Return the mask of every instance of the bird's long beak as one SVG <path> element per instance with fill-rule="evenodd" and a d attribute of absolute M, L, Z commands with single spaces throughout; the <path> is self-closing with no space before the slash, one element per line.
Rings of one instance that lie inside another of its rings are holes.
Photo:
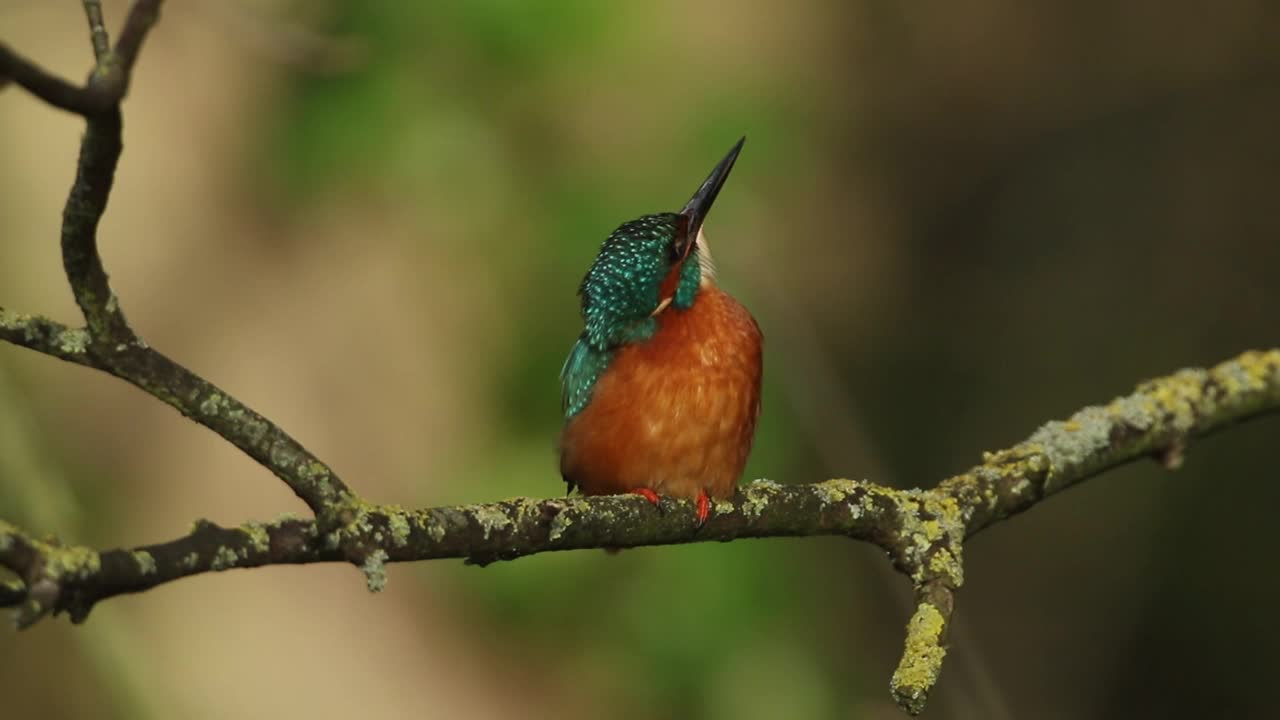
<path fill-rule="evenodd" d="M 734 145 L 728 153 L 714 168 L 680 213 L 687 219 L 687 242 L 691 245 L 697 238 L 699 231 L 719 192 L 726 180 L 745 142 L 745 135 Z"/>

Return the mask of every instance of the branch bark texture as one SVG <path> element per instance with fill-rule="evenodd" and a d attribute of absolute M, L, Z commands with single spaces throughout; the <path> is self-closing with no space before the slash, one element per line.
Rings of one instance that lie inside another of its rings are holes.
<path fill-rule="evenodd" d="M 386 563 L 460 557 L 477 566 L 549 551 L 655 545 L 787 536 L 838 535 L 875 544 L 912 583 L 917 606 L 908 623 L 904 654 L 890 682 L 894 698 L 910 714 L 921 712 L 942 668 L 956 592 L 963 584 L 963 545 L 968 538 L 1052 495 L 1118 465 L 1150 456 L 1175 469 L 1191 441 L 1240 421 L 1280 409 L 1280 350 L 1248 352 L 1209 369 L 1185 370 L 1141 384 L 1132 393 L 1041 427 L 1020 444 L 984 455 L 981 463 L 928 489 L 897 489 L 862 480 L 835 479 L 812 484 L 782 485 L 762 479 L 748 484 L 729 502 L 716 502 L 706 524 L 698 528 L 692 503 L 667 499 L 658 510 L 638 496 L 510 500 L 483 504 L 411 509 L 365 502 L 324 463 L 268 419 L 146 344 L 128 323 L 99 256 L 97 234 L 122 148 L 121 100 L 145 36 L 158 17 L 159 0 L 138 0 L 132 5 L 117 44 L 110 45 L 98 1 L 83 0 L 97 61 L 84 87 L 56 78 L 0 43 L 0 91 L 9 80 L 53 106 L 82 115 L 87 120 L 76 175 L 63 215 L 61 242 L 64 270 L 85 322 L 81 328 L 0 307 L 0 340 L 122 378 L 215 432 L 272 471 L 310 507 L 313 518 L 289 516 L 227 528 L 199 519 L 182 537 L 138 548 L 99 550 L 39 537 L 0 518 L 0 565 L 15 577 L 0 581 L 0 607 L 13 607 L 19 628 L 64 611 L 75 622 L 83 621 L 97 602 L 119 595 L 140 592 L 194 574 L 267 565 L 347 562 L 360 567 L 372 592 L 386 585 Z"/>

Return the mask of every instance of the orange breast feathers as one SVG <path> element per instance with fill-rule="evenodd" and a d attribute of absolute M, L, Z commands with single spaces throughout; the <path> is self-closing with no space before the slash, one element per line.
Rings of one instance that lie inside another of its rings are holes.
<path fill-rule="evenodd" d="M 561 439 L 561 475 L 587 495 L 617 494 L 642 489 L 693 500 L 703 491 L 713 498 L 732 498 L 750 451 L 759 410 L 762 369 L 762 334 L 746 307 L 705 280 L 693 304 L 687 311 L 668 307 L 657 316 L 659 327 L 651 339 L 620 348 L 594 387 L 589 404 L 566 424 Z"/>

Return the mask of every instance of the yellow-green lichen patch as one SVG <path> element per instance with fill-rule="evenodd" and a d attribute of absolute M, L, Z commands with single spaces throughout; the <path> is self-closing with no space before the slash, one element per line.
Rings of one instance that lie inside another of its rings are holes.
<path fill-rule="evenodd" d="M 1051 467 L 1057 470 L 1076 467 L 1094 459 L 1110 446 L 1110 434 L 1114 424 L 1104 407 L 1090 406 L 1076 413 L 1067 421 L 1050 421 L 1034 432 L 1028 442 L 1038 445 L 1048 459 Z M 1074 430 L 1067 430 L 1069 424 Z"/>
<path fill-rule="evenodd" d="M 322 463 L 316 460 L 311 460 L 300 465 L 295 472 L 298 477 L 303 480 L 310 481 L 319 478 L 327 477 L 330 473 L 329 469 Z"/>
<path fill-rule="evenodd" d="M 891 679 L 891 688 L 900 705 L 908 712 L 914 715 L 922 711 L 930 689 L 936 684 L 946 652 L 941 642 L 946 623 L 938 609 L 929 603 L 920 603 L 907 626 L 907 634 L 903 658 Z"/>
<path fill-rule="evenodd" d="M 1152 429 L 1160 419 L 1160 414 L 1155 404 L 1145 394 L 1134 394 L 1114 399 L 1106 408 L 1112 425 L 1132 432 L 1145 433 Z"/>
<path fill-rule="evenodd" d="M 220 393 L 214 392 L 206 397 L 200 404 L 199 409 L 202 414 L 209 416 L 217 415 L 220 409 L 224 399 Z"/>
<path fill-rule="evenodd" d="M 772 499 L 782 488 L 779 484 L 766 480 L 755 480 L 744 491 L 743 511 L 747 518 L 753 520 L 759 518 L 770 503 Z"/>
<path fill-rule="evenodd" d="M 72 546 L 70 547 L 53 547 L 48 549 L 45 560 L 46 573 L 53 578 L 84 578 L 100 570 L 100 556 L 98 552 L 82 546 Z"/>
<path fill-rule="evenodd" d="M 545 511 L 544 500 L 524 497 L 510 499 L 506 501 L 514 506 L 508 515 L 513 516 L 517 525 L 523 526 L 529 523 L 535 523 L 543 516 Z M 562 507 L 557 503 L 553 503 L 554 507 Z"/>
<path fill-rule="evenodd" d="M 394 547 L 402 547 L 407 546 L 411 531 L 411 527 L 405 512 L 400 507 L 389 506 L 383 509 L 385 510 Z"/>
<path fill-rule="evenodd" d="M 238 561 L 237 553 L 233 549 L 226 546 L 219 546 L 215 553 L 209 568 L 214 571 L 219 571 L 231 568 L 236 566 Z"/>
<path fill-rule="evenodd" d="M 988 512 L 996 509 L 1000 501 L 1000 495 L 996 490 L 1002 479 L 1002 473 L 997 469 L 984 464 L 976 467 L 965 473 L 948 478 L 941 483 L 939 490 L 957 498 L 972 498 L 971 502 L 980 502 Z M 967 508 L 969 513 L 976 512 L 979 508 L 976 506 Z M 984 458 L 992 457 L 991 453 L 984 453 Z"/>
<path fill-rule="evenodd" d="M 954 485 L 958 488 L 963 488 L 964 495 L 972 496 L 976 494 L 987 508 L 988 512 L 996 509 L 996 506 L 1000 505 L 1000 493 L 996 492 L 996 483 L 1000 478 L 1000 474 L 990 468 L 976 468 L 970 473 L 966 473 L 946 480 L 948 486 Z M 978 510 L 977 507 L 969 507 L 970 514 Z M 968 518 L 964 519 L 968 524 Z"/>
<path fill-rule="evenodd" d="M 953 497 L 963 499 L 966 504 L 971 504 L 980 497 L 990 511 L 1000 506 L 1004 489 L 1016 486 L 1020 492 L 1030 489 L 1032 482 L 1042 482 L 1046 487 L 1063 468 L 1057 465 L 1040 440 L 1054 434 L 1075 439 L 1066 442 L 1078 444 L 1092 442 L 1087 424 L 1077 421 L 1076 431 L 1054 430 L 1051 423 L 1040 429 L 1029 440 L 1004 450 L 983 453 L 983 463 L 967 472 L 947 479 L 940 484 L 939 490 Z M 964 507 L 963 520 L 967 523 L 978 507 Z M 1057 462 L 1065 462 L 1064 458 L 1060 455 Z"/>
<path fill-rule="evenodd" d="M 862 494 L 859 503 L 865 514 L 870 514 L 875 518 L 881 511 L 877 504 L 877 500 L 886 500 L 890 506 L 897 506 L 900 499 L 900 491 L 872 484 L 866 487 L 866 492 Z"/>
<path fill-rule="evenodd" d="M 548 538 L 550 542 L 556 542 L 562 537 L 564 532 L 573 524 L 573 520 L 565 509 L 561 508 L 552 519 L 549 532 Z"/>
<path fill-rule="evenodd" d="M 387 552 L 377 549 L 369 554 L 361 566 L 361 571 L 365 574 L 368 590 L 372 593 L 379 593 L 385 588 L 387 579 L 385 567 L 385 563 L 388 558 Z"/>
<path fill-rule="evenodd" d="M 32 316 L 7 310 L 0 309 L 0 327 L 22 330 L 24 341 L 29 343 L 38 340 L 40 333 L 37 324 Z"/>
<path fill-rule="evenodd" d="M 58 348 L 61 352 L 71 354 L 80 354 L 85 352 L 90 342 L 90 337 L 88 331 L 82 328 L 64 330 L 58 333 L 55 339 Z"/>
<path fill-rule="evenodd" d="M 370 536 L 374 530 L 374 526 L 370 519 L 371 515 L 380 512 L 379 508 L 357 498 L 348 498 L 335 512 L 342 525 L 326 535 L 325 541 L 326 547 L 331 550 L 341 547 L 345 541 Z"/>
<path fill-rule="evenodd" d="M 1211 371 L 1211 375 L 1225 390 L 1229 396 L 1237 397 L 1243 394 L 1257 392 L 1264 389 L 1270 383 L 1280 383 L 1280 378 L 1275 377 L 1280 371 L 1280 351 L 1261 352 L 1257 351 L 1249 351 L 1233 360 L 1222 363 Z"/>
<path fill-rule="evenodd" d="M 929 575 L 943 575 L 953 587 L 959 587 L 964 577 L 957 556 L 965 531 L 965 511 L 954 497 L 934 490 L 928 491 L 911 490 L 899 492 L 895 499 L 898 509 L 901 536 L 905 542 L 902 548 L 903 558 L 914 582 L 921 583 Z M 939 550 L 949 549 L 945 556 Z"/>
<path fill-rule="evenodd" d="M 947 577 L 955 587 L 960 587 L 963 583 L 963 564 L 950 549 L 944 547 L 938 549 L 929 559 L 928 566 L 930 573 L 936 577 Z"/>
<path fill-rule="evenodd" d="M 966 528 L 967 514 L 972 512 L 971 508 L 961 506 L 958 500 L 953 496 L 932 491 L 922 493 L 924 510 L 935 518 L 938 524 L 938 528 L 951 542 L 958 544 L 963 540 Z"/>
<path fill-rule="evenodd" d="M 260 523 L 254 522 L 248 522 L 241 526 L 240 530 L 245 534 L 249 541 L 253 551 L 259 553 L 267 553 L 270 549 L 270 536 L 266 527 Z"/>
<path fill-rule="evenodd" d="M 1142 388 L 1152 399 L 1161 411 L 1172 418 L 1172 427 L 1185 433 L 1193 427 L 1196 416 L 1196 409 L 1202 397 L 1205 384 L 1208 379 L 1208 373 L 1202 369 L 1180 371 L 1169 377 L 1149 383 Z"/>
<path fill-rule="evenodd" d="M 1053 469 L 1045 447 L 1037 441 L 1033 433 L 1033 437 L 1013 447 L 993 452 L 983 452 L 983 468 L 995 471 L 1002 477 L 1012 475 L 1024 475 Z M 1080 423 L 1080 419 L 1073 415 L 1075 422 Z M 1072 432 L 1079 432 L 1085 428 L 1081 427 Z"/>
<path fill-rule="evenodd" d="M 594 508 L 591 500 L 583 497 L 567 498 L 556 501 L 564 504 L 566 509 L 561 512 L 569 512 L 573 517 L 589 520 L 597 519 L 605 526 L 612 526 L 618 521 L 618 517 L 612 509 Z"/>
<path fill-rule="evenodd" d="M 471 507 L 471 513 L 484 532 L 484 539 L 488 541 L 492 532 L 506 528 L 512 525 L 511 519 L 502 511 L 490 506 L 479 505 Z"/>
<path fill-rule="evenodd" d="M 298 458 L 296 451 L 282 442 L 272 442 L 268 452 L 268 460 L 271 468 L 285 472 L 287 477 L 290 473 L 296 477 L 300 477 L 299 472 L 301 468 L 295 470 L 293 466 Z M 300 478 L 305 480 L 308 478 Z"/>
<path fill-rule="evenodd" d="M 199 554 L 193 551 L 185 555 L 180 561 L 180 565 L 185 568 L 195 570 L 199 563 Z"/>
<path fill-rule="evenodd" d="M 151 554 L 145 551 L 133 551 L 131 555 L 138 567 L 141 574 L 144 575 L 155 573 L 157 568 L 155 559 Z"/>
<path fill-rule="evenodd" d="M 428 519 L 425 526 L 428 535 L 433 541 L 437 543 L 441 542 L 445 539 L 446 533 L 445 527 L 440 523 L 432 519 Z"/>
<path fill-rule="evenodd" d="M 823 506 L 843 502 L 849 495 L 857 493 L 857 482 L 845 479 L 832 479 L 813 485 L 814 493 L 819 497 Z"/>
<path fill-rule="evenodd" d="M 234 423 L 251 445 L 257 446 L 261 444 L 270 430 L 270 426 L 265 421 L 246 414 L 242 408 L 237 407 L 223 413 L 226 418 Z"/>
<path fill-rule="evenodd" d="M 30 316 L 25 315 L 9 309 L 0 308 L 0 327 L 15 329 L 24 327 L 30 322 Z"/>

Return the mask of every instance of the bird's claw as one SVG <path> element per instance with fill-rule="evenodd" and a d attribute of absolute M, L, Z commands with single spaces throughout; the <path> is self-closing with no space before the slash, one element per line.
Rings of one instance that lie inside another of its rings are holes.
<path fill-rule="evenodd" d="M 711 501 L 704 489 L 695 499 L 696 527 L 698 528 L 702 527 L 710 517 Z M 660 508 L 660 496 L 654 491 L 648 488 L 637 488 L 629 491 L 629 494 L 637 495 L 645 499 L 656 507 Z"/>
<path fill-rule="evenodd" d="M 656 492 L 647 488 L 638 488 L 630 491 L 630 494 L 638 495 L 644 498 L 656 507 L 660 505 L 660 499 Z"/>
<path fill-rule="evenodd" d="M 696 499 L 696 505 L 697 527 L 704 525 L 710 514 L 710 500 L 705 491 L 701 491 Z"/>

